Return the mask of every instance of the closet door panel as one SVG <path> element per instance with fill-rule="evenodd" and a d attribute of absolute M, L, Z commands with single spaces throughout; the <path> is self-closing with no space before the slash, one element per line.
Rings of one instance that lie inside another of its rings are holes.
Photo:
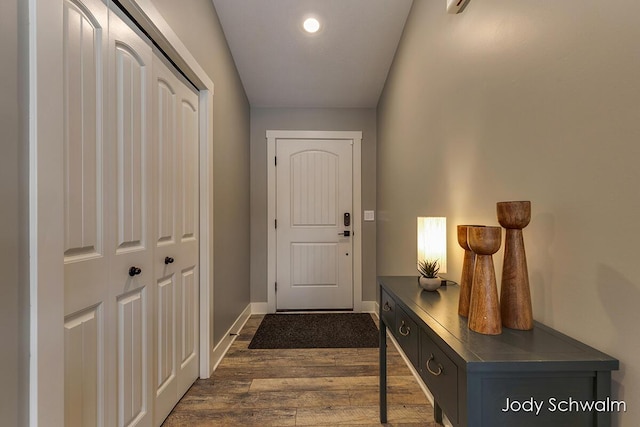
<path fill-rule="evenodd" d="M 104 363 L 103 329 L 104 325 L 101 306 L 96 306 L 79 313 L 65 317 L 64 325 L 65 357 L 65 426 L 71 427 L 94 426 L 103 426 L 105 413 Z"/>
<path fill-rule="evenodd" d="M 102 138 L 101 132 L 102 94 L 102 80 L 97 71 L 104 65 L 100 47 L 104 33 L 98 21 L 78 4 L 64 2 L 64 20 L 65 110 L 65 239 L 65 250 L 67 255 L 75 256 L 99 255 L 101 249 L 99 240 L 101 236 L 100 202 L 102 193 L 99 160 Z"/>
<path fill-rule="evenodd" d="M 158 314 L 157 332 L 155 336 L 158 344 L 156 359 L 156 421 L 162 421 L 198 376 L 199 320 L 198 263 L 198 198 L 199 194 L 198 177 L 198 97 L 187 85 L 163 60 L 156 56 L 154 60 L 154 140 L 156 144 L 154 191 L 157 209 L 157 232 L 154 258 L 158 297 L 155 309 Z"/>
<path fill-rule="evenodd" d="M 176 292 L 175 275 L 171 274 L 158 280 L 156 290 L 156 310 L 155 339 L 156 344 L 155 353 L 155 379 L 154 383 L 155 399 L 155 424 L 159 425 L 168 415 L 177 402 L 176 353 Z"/>
<path fill-rule="evenodd" d="M 157 345 L 156 352 L 157 362 L 157 378 L 156 385 L 157 393 L 161 394 L 175 377 L 175 332 L 174 328 L 175 320 L 175 293 L 174 278 L 170 276 L 158 282 L 157 291 L 157 335 L 156 339 Z"/>
<path fill-rule="evenodd" d="M 156 100 L 155 107 L 157 112 L 155 125 L 156 133 L 155 141 L 157 156 L 156 161 L 157 165 L 155 181 L 157 186 L 156 206 L 157 210 L 157 241 L 158 245 L 175 243 L 175 214 L 176 168 L 177 155 L 176 150 L 176 96 L 173 84 L 159 76 L 155 81 Z"/>
<path fill-rule="evenodd" d="M 150 43 L 133 29 L 119 12 L 111 11 L 109 17 L 110 86 L 108 103 L 110 115 L 108 135 L 112 146 L 109 176 L 112 203 L 108 209 L 111 225 L 115 232 L 110 236 L 113 250 L 110 254 L 110 299 L 118 306 L 114 322 L 114 346 L 111 351 L 115 349 L 114 376 L 118 379 L 114 390 L 117 397 L 117 426 L 151 426 L 153 422 L 152 360 L 150 356 L 153 342 L 152 332 L 154 291 L 153 286 L 153 245 L 151 240 L 153 223 L 151 200 L 152 146 L 150 122 L 152 61 L 152 51 Z"/>
<path fill-rule="evenodd" d="M 197 285 L 198 281 L 197 269 L 193 266 L 186 269 L 181 272 L 180 291 L 180 323 L 179 343 L 180 357 L 178 371 L 178 396 L 182 397 L 198 377 L 198 345 L 199 341 L 198 330 L 199 332 L 198 324 L 199 302 Z"/>
<path fill-rule="evenodd" d="M 183 82 L 178 93 L 180 100 L 180 117 L 178 122 L 180 155 L 180 182 L 181 196 L 179 200 L 180 232 L 180 242 L 176 249 L 180 255 L 179 267 L 181 272 L 181 283 L 179 295 L 180 307 L 180 321 L 178 338 L 182 357 L 178 372 L 178 393 L 181 397 L 198 377 L 198 363 L 197 350 L 199 346 L 198 335 L 199 300 L 196 285 L 199 281 L 198 270 L 198 216 L 199 208 L 198 197 L 199 193 L 198 178 L 198 96 Z"/>
<path fill-rule="evenodd" d="M 146 82 L 148 78 L 146 65 L 125 45 L 116 44 L 115 53 L 116 86 L 117 160 L 118 251 L 143 250 L 147 217 L 143 215 L 143 210 L 146 206 L 144 174 L 148 152 L 145 115 L 147 107 L 146 102 Z"/>
<path fill-rule="evenodd" d="M 155 306 L 156 320 L 154 336 L 156 345 L 155 352 L 154 388 L 156 399 L 155 416 L 157 425 L 166 418 L 177 401 L 177 379 L 176 360 L 178 353 L 176 337 L 177 333 L 176 327 L 178 306 L 177 297 L 175 264 L 163 260 L 170 259 L 175 260 L 177 256 L 175 252 L 177 221 L 177 213 L 176 193 L 180 189 L 177 180 L 178 144 L 177 131 L 178 109 L 176 91 L 176 82 L 166 68 L 159 67 L 160 62 L 156 56 L 154 60 L 153 95 L 153 140 L 156 148 L 154 158 L 154 188 L 156 225 L 155 248 L 155 272 L 156 294 Z"/>
<path fill-rule="evenodd" d="M 119 386 L 118 395 L 118 425 L 127 426 L 137 425 L 141 418 L 144 418 L 148 411 L 149 406 L 147 388 L 147 379 L 148 373 L 145 368 L 148 355 L 147 345 L 138 345 L 146 341 L 145 336 L 147 329 L 145 316 L 147 300 L 146 295 L 146 289 L 143 288 L 122 296 L 118 300 L 118 359 L 119 375 L 118 382 Z"/>
<path fill-rule="evenodd" d="M 197 107 L 192 103 L 198 99 L 183 99 L 181 105 L 181 166 L 182 175 L 181 184 L 181 190 L 182 198 L 181 202 L 182 212 L 182 230 L 181 237 L 183 242 L 189 240 L 195 239 L 197 234 L 198 214 L 197 208 L 198 204 L 198 118 Z M 184 87 L 183 91 L 189 90 Z M 185 96 L 190 95 L 187 92 Z"/>
<path fill-rule="evenodd" d="M 197 300 L 196 295 L 197 291 L 196 286 L 195 273 L 193 269 L 182 272 L 181 279 L 181 292 L 182 296 L 181 313 L 181 320 L 182 332 L 180 349 L 181 351 L 181 357 L 180 361 L 182 366 L 188 363 L 191 358 L 195 356 L 195 344 L 196 340 L 195 334 L 196 330 L 194 327 L 195 314 L 197 311 L 196 302 Z"/>
<path fill-rule="evenodd" d="M 66 0 L 60 2 L 63 12 L 63 57 L 64 75 L 63 87 L 64 143 L 63 147 L 64 211 L 64 272 L 65 276 L 64 301 L 64 349 L 65 369 L 64 376 L 65 426 L 106 426 L 112 418 L 108 418 L 115 407 L 115 401 L 109 394 L 108 358 L 105 352 L 110 311 L 113 307 L 109 298 L 108 279 L 108 260 L 105 236 L 110 230 L 104 222 L 103 212 L 106 202 L 104 187 L 104 174 L 105 153 L 103 127 L 105 115 L 104 100 L 106 85 L 104 77 L 107 65 L 106 53 L 108 30 L 107 8 L 102 2 L 89 0 L 79 1 Z"/>

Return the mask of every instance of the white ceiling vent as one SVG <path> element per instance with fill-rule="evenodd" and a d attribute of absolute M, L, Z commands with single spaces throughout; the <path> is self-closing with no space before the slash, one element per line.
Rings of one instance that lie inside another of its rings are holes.
<path fill-rule="evenodd" d="M 447 0 L 447 12 L 453 14 L 460 13 L 465 7 L 468 4 L 469 0 Z"/>

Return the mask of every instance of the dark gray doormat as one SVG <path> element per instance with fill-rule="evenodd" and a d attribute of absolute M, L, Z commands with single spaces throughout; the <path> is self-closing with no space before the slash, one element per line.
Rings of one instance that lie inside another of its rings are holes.
<path fill-rule="evenodd" d="M 379 348 L 379 331 L 370 314 L 364 313 L 328 313 L 324 314 L 266 314 L 249 345 L 249 349 L 282 349 L 305 348 Z"/>

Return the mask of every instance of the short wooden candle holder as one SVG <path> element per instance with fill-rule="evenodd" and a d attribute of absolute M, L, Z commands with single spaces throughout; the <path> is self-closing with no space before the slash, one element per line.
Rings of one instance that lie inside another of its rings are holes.
<path fill-rule="evenodd" d="M 459 245 L 464 249 L 464 254 L 461 279 L 460 282 L 460 290 L 458 308 L 458 314 L 464 317 L 469 317 L 470 301 L 475 261 L 476 255 L 469 247 L 467 238 L 469 225 L 457 225 L 457 237 Z"/>
<path fill-rule="evenodd" d="M 476 258 L 471 292 L 470 307 L 468 325 L 470 329 L 481 334 L 494 335 L 501 334 L 502 328 L 496 281 L 495 270 L 492 255 L 498 251 L 501 245 L 502 228 L 495 226 L 469 226 L 468 231 L 468 243 L 471 250 L 476 254 Z"/>

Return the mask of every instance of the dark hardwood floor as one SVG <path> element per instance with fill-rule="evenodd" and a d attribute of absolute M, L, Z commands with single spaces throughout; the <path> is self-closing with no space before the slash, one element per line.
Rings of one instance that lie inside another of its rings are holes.
<path fill-rule="evenodd" d="M 182 426 L 326 426 L 351 425 L 366 426 L 379 425 L 378 349 L 307 349 L 285 350 L 249 350 L 248 345 L 263 316 L 252 316 L 248 321 L 211 378 L 197 381 L 174 409 L 163 425 L 167 427 Z M 392 343 L 388 347 L 388 426 L 417 426 L 434 427 L 433 409 Z"/>

